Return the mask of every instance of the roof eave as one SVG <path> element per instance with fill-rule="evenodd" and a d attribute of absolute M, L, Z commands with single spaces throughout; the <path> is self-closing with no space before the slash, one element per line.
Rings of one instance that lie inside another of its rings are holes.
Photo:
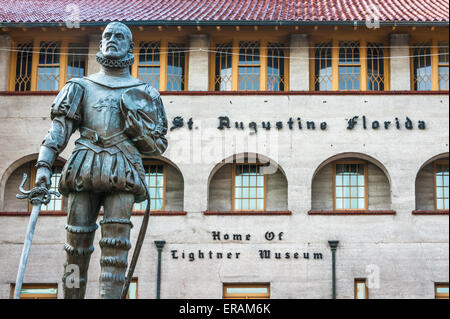
<path fill-rule="evenodd" d="M 367 21 L 261 21 L 255 20 L 239 21 L 217 21 L 191 21 L 169 20 L 149 20 L 147 21 L 142 20 L 138 21 L 121 21 L 130 26 L 213 26 L 269 26 L 318 26 L 322 25 L 327 26 L 364 26 Z M 406 21 L 380 21 L 379 23 L 380 27 L 385 26 L 395 26 L 402 27 L 416 26 L 429 27 L 449 27 L 449 21 L 432 21 L 428 22 Z M 25 22 L 21 23 L 13 22 L 0 22 L 0 27 L 7 27 L 16 28 L 25 27 L 61 27 L 65 25 L 65 22 Z M 91 26 L 106 26 L 110 21 L 97 21 L 95 22 L 80 22 L 80 26 L 90 27 Z"/>

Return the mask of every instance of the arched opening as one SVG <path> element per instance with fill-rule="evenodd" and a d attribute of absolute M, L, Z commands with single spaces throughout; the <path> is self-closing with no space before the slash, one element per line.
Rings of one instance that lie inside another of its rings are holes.
<path fill-rule="evenodd" d="M 16 161 L 7 169 L 2 177 L 1 185 L 4 185 L 3 192 L 3 204 L 2 211 L 7 212 L 28 212 L 30 208 L 28 201 L 17 199 L 15 195 L 19 193 L 19 187 L 25 174 L 28 176 L 27 180 L 24 186 L 25 189 L 30 189 L 34 187 L 34 181 L 36 168 L 35 166 L 38 154 L 30 154 Z M 51 203 L 42 209 L 42 211 L 67 211 L 67 202 L 66 198 L 61 197 L 59 198 L 54 198 Z M 54 171 L 52 178 L 52 189 L 57 190 L 59 179 L 59 174 L 65 162 L 65 161 L 62 157 L 58 158 L 53 167 Z"/>
<path fill-rule="evenodd" d="M 374 211 L 391 210 L 391 191 L 389 174 L 383 164 L 377 160 L 367 155 L 359 153 L 343 153 L 334 156 L 321 163 L 314 173 L 312 181 L 312 198 L 311 207 L 313 211 L 333 211 L 337 210 Z"/>
<path fill-rule="evenodd" d="M 432 157 L 422 165 L 417 174 L 415 184 L 415 188 L 416 210 L 419 211 L 449 210 L 449 153 L 445 153 Z"/>
<path fill-rule="evenodd" d="M 288 208 L 288 184 L 286 176 L 282 168 L 274 161 L 269 158 L 262 155 L 251 153 L 243 153 L 231 156 L 225 159 L 216 165 L 211 172 L 208 181 L 208 210 L 218 212 L 241 211 L 286 211 Z"/>
<path fill-rule="evenodd" d="M 150 206 L 152 211 L 165 211 L 169 212 L 174 211 L 184 211 L 184 178 L 181 171 L 175 163 L 164 157 L 158 156 L 159 157 L 145 158 L 143 159 L 143 163 L 146 173 L 146 181 L 150 191 L 151 202 Z M 145 209 L 146 202 L 135 205 L 134 211 L 144 211 Z"/>

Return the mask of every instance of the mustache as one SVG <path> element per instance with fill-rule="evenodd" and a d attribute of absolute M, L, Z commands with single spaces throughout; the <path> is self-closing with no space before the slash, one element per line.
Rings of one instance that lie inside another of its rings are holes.
<path fill-rule="evenodd" d="M 107 42 L 109 43 L 106 43 L 105 47 L 106 49 L 111 48 L 119 49 L 118 48 L 118 47 L 116 43 L 112 42 Z"/>

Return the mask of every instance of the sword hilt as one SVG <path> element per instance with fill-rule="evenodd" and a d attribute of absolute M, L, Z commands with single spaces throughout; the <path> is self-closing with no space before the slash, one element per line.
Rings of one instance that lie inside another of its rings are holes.
<path fill-rule="evenodd" d="M 28 177 L 26 172 L 23 177 L 22 181 L 19 187 L 19 191 L 23 194 L 17 194 L 15 198 L 22 199 L 28 199 L 31 203 L 36 204 L 46 205 L 50 202 L 52 194 L 58 197 L 62 196 L 58 192 L 54 191 L 49 191 L 46 187 L 42 186 L 38 186 L 30 190 L 26 190 L 23 188 L 26 182 Z"/>

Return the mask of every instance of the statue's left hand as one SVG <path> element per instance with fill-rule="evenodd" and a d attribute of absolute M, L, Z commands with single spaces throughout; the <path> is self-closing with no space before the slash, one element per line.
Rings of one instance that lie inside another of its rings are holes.
<path fill-rule="evenodd" d="M 140 122 L 134 117 L 132 113 L 129 112 L 127 115 L 126 120 L 127 129 L 126 130 L 129 135 L 136 137 L 142 136 L 144 133 L 143 128 Z"/>

